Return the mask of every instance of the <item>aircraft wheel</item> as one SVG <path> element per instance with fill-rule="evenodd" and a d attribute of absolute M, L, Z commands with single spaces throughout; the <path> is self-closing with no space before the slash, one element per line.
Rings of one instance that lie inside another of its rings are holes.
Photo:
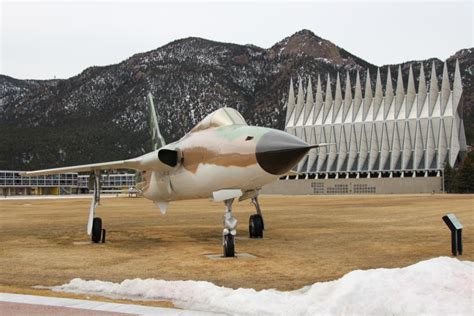
<path fill-rule="evenodd" d="M 249 237 L 252 238 L 263 238 L 263 220 L 262 216 L 258 214 L 255 214 L 250 216 L 249 221 Z"/>
<path fill-rule="evenodd" d="M 232 234 L 228 234 L 224 236 L 224 243 L 223 247 L 224 251 L 224 257 L 234 257 L 235 255 L 234 237 Z"/>
<path fill-rule="evenodd" d="M 102 231 L 102 222 L 101 218 L 97 217 L 93 219 L 93 222 L 91 238 L 92 242 L 97 243 L 98 243 L 101 241 Z"/>

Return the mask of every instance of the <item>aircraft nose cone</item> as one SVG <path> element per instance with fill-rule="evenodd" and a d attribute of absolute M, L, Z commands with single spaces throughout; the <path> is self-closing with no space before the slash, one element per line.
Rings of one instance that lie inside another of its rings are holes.
<path fill-rule="evenodd" d="M 313 147 L 297 137 L 282 131 L 270 131 L 263 135 L 258 142 L 256 146 L 256 155 L 257 161 L 261 168 L 270 174 L 281 175 L 287 172 L 301 160 L 309 150 Z"/>

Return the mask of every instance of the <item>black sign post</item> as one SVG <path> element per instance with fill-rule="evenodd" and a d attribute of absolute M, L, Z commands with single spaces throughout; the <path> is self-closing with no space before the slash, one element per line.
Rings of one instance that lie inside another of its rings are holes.
<path fill-rule="evenodd" d="M 452 252 L 453 256 L 462 255 L 462 232 L 463 226 L 454 214 L 450 213 L 442 217 L 443 221 L 444 221 L 451 231 L 451 244 Z"/>

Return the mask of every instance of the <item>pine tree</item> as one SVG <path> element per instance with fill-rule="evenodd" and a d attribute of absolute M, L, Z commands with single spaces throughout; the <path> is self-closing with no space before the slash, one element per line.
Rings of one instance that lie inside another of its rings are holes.
<path fill-rule="evenodd" d="M 455 192 L 454 188 L 454 184 L 456 176 L 456 171 L 450 166 L 449 162 L 445 164 L 444 173 L 444 191 L 448 193 L 453 193 Z"/>
<path fill-rule="evenodd" d="M 466 157 L 463 161 L 458 171 L 456 176 L 457 190 L 460 193 L 474 193 L 474 155 L 472 154 Z"/>

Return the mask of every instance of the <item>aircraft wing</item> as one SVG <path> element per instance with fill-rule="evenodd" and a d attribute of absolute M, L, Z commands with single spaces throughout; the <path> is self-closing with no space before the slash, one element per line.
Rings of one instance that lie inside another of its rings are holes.
<path fill-rule="evenodd" d="M 20 175 L 23 176 L 36 176 L 45 175 L 58 174 L 72 172 L 91 172 L 95 170 L 114 169 L 133 169 L 129 162 L 124 160 L 120 160 L 122 161 L 117 161 L 98 163 L 81 165 L 64 167 L 31 171 L 21 172 Z"/>
<path fill-rule="evenodd" d="M 177 150 L 164 148 L 160 148 L 159 150 L 134 158 L 126 160 L 89 164 L 56 168 L 32 171 L 21 172 L 20 175 L 25 176 L 33 176 L 57 174 L 72 172 L 91 172 L 95 170 L 124 169 L 147 170 L 161 172 L 168 172 L 178 166 L 180 161 L 180 152 Z"/>

